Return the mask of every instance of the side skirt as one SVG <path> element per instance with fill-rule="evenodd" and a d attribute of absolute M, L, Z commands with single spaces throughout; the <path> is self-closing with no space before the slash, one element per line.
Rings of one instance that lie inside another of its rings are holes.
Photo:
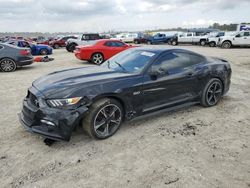
<path fill-rule="evenodd" d="M 136 117 L 132 119 L 128 120 L 129 121 L 144 119 L 145 118 L 154 116 L 162 114 L 168 112 L 172 111 L 176 111 L 183 108 L 196 105 L 196 104 L 200 104 L 201 103 L 196 101 L 194 102 L 189 102 L 179 105 L 170 107 L 155 111 L 152 111 Z"/>

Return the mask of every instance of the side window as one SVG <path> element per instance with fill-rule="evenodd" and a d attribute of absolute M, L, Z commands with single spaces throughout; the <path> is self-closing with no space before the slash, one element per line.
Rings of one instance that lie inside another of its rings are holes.
<path fill-rule="evenodd" d="M 193 59 L 191 62 L 190 55 L 187 53 L 174 52 L 165 55 L 154 65 L 151 67 L 155 70 L 160 69 L 160 68 L 165 71 L 170 75 L 172 74 L 176 74 L 182 72 L 183 69 L 187 67 L 191 66 L 194 64 Z"/>
<path fill-rule="evenodd" d="M 186 35 L 189 37 L 193 35 L 190 33 Z"/>
<path fill-rule="evenodd" d="M 190 64 L 191 66 L 196 64 L 200 64 L 200 63 L 204 62 L 205 58 L 204 60 L 204 57 L 197 55 L 193 54 L 189 54 L 190 58 Z"/>
<path fill-rule="evenodd" d="M 82 40 L 90 40 L 90 36 L 88 35 L 83 35 L 82 38 Z"/>
<path fill-rule="evenodd" d="M 121 47 L 125 45 L 124 43 L 120 42 L 113 42 L 116 44 L 113 46 L 117 47 Z"/>
<path fill-rule="evenodd" d="M 29 43 L 27 42 L 22 42 L 22 46 L 25 47 L 30 47 Z"/>
<path fill-rule="evenodd" d="M 244 36 L 250 36 L 250 33 L 248 32 L 244 32 Z"/>
<path fill-rule="evenodd" d="M 110 47 L 112 47 L 112 42 L 107 42 L 103 45 Z"/>

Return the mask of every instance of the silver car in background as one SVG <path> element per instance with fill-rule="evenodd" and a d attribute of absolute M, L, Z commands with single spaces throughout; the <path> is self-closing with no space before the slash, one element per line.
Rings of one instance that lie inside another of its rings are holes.
<path fill-rule="evenodd" d="M 0 44 L 0 70 L 4 72 L 10 72 L 15 71 L 17 67 L 20 67 L 32 64 L 33 62 L 33 56 L 32 56 L 29 48 L 24 48 L 16 47 L 12 45 L 1 43 Z"/>

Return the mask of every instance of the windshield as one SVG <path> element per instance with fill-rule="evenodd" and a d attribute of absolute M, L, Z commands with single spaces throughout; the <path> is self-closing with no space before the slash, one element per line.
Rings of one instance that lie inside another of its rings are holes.
<path fill-rule="evenodd" d="M 129 49 L 114 56 L 105 62 L 100 66 L 104 66 L 107 67 L 110 69 L 120 72 L 134 73 L 138 73 L 142 71 L 143 69 L 148 63 L 151 59 L 155 57 L 156 54 L 155 53 L 144 50 L 139 50 Z"/>

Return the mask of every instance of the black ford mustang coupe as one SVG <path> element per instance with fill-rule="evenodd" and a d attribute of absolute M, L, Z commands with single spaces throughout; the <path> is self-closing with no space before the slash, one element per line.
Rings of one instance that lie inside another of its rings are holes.
<path fill-rule="evenodd" d="M 77 125 L 81 124 L 88 134 L 94 138 L 103 139 L 112 136 L 118 129 L 123 121 L 155 111 L 199 103 L 203 106 L 208 107 L 216 105 L 223 95 L 229 90 L 231 74 L 231 69 L 229 63 L 225 60 L 218 58 L 206 57 L 190 51 L 179 49 L 153 48 L 147 48 L 140 47 L 131 49 L 118 54 L 107 61 L 100 66 L 91 66 L 60 71 L 49 74 L 33 82 L 32 86 L 28 89 L 28 93 L 23 102 L 23 107 L 22 111 L 19 115 L 21 124 L 31 132 L 39 134 L 46 138 L 57 140 L 64 140 L 69 141 L 72 132 Z"/>

